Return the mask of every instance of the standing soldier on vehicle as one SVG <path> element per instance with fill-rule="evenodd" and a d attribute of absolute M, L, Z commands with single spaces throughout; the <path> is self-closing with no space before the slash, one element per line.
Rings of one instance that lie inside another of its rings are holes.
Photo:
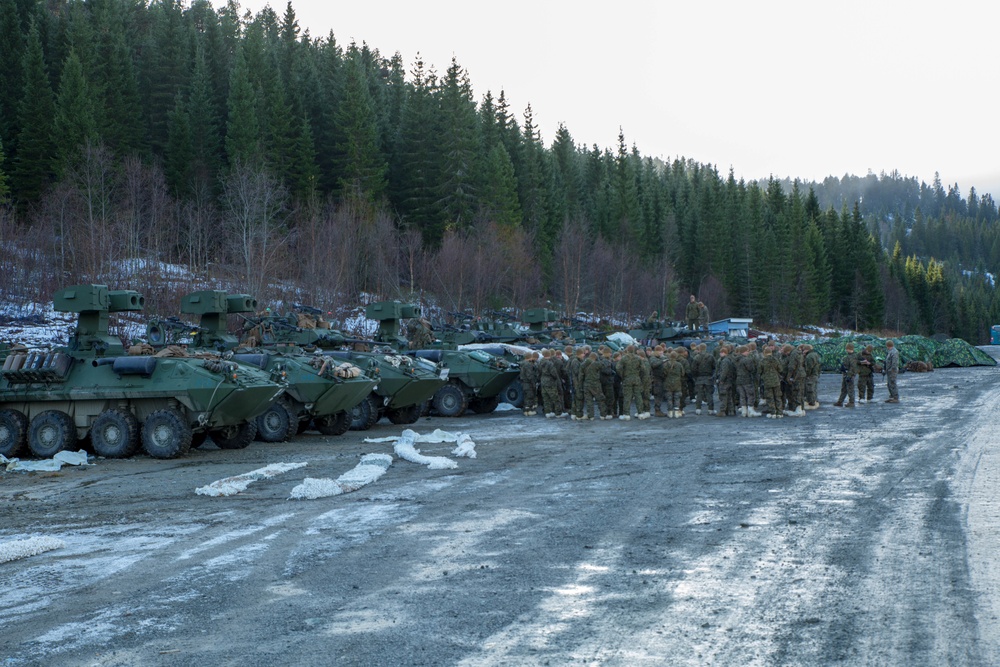
<path fill-rule="evenodd" d="M 716 414 L 720 416 L 728 416 L 735 413 L 735 407 L 733 397 L 734 386 L 736 379 L 735 359 L 730 354 L 731 348 L 727 345 L 721 345 L 719 349 L 719 360 L 717 366 L 717 377 L 719 400 L 719 407 Z"/>
<path fill-rule="evenodd" d="M 860 402 L 865 403 L 869 402 L 873 399 L 874 393 L 874 382 L 875 360 L 872 346 L 868 344 L 861 352 L 859 356 L 858 367 L 858 398 Z"/>
<path fill-rule="evenodd" d="M 774 348 L 770 346 L 764 347 L 761 374 L 764 396 L 767 407 L 767 418 L 783 418 L 781 389 L 782 377 L 782 368 L 779 359 L 773 355 Z"/>
<path fill-rule="evenodd" d="M 858 358 L 854 351 L 854 344 L 849 342 L 845 348 L 845 354 L 841 361 L 840 369 L 842 374 L 842 383 L 840 395 L 837 401 L 834 405 L 838 407 L 843 407 L 845 397 L 849 397 L 849 401 L 846 407 L 855 408 L 855 380 L 858 370 Z"/>
<path fill-rule="evenodd" d="M 688 329 L 693 332 L 697 329 L 700 311 L 695 295 L 691 294 L 690 297 L 689 302 L 686 307 L 685 313 Z"/>
<path fill-rule="evenodd" d="M 886 341 L 887 353 L 884 363 L 884 368 L 886 375 L 889 398 L 885 403 L 899 403 L 899 399 L 897 383 L 897 378 L 899 367 L 899 357 L 898 352 L 895 348 L 894 340 Z"/>
<path fill-rule="evenodd" d="M 701 343 L 693 360 L 692 368 L 696 393 L 695 404 L 695 414 L 700 416 L 702 403 L 705 403 L 709 415 L 713 415 L 715 411 L 713 395 L 713 378 L 716 366 L 714 355 L 707 351 L 706 343 Z"/>
<path fill-rule="evenodd" d="M 523 358 L 520 368 L 520 378 L 522 386 L 523 396 L 523 414 L 530 417 L 536 415 L 537 399 L 537 387 L 539 379 L 538 367 L 536 361 L 537 353 L 533 352 L 528 352 Z"/>
<path fill-rule="evenodd" d="M 818 352 L 816 352 L 811 344 L 802 345 L 805 356 L 804 361 L 804 366 L 806 375 L 805 398 L 806 403 L 805 407 L 808 411 L 819 407 L 818 396 L 818 386 L 820 375 L 822 371 L 822 361 Z"/>
<path fill-rule="evenodd" d="M 707 331 L 709 326 L 709 311 L 707 307 L 703 302 L 699 301 L 697 304 L 699 309 L 698 325 L 701 330 Z"/>

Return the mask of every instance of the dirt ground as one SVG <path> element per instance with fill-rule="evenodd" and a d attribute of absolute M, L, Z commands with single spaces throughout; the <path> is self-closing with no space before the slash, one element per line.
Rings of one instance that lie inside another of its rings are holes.
<path fill-rule="evenodd" d="M 456 469 L 434 470 L 396 457 L 382 478 L 352 493 L 314 500 L 289 500 L 291 489 L 305 478 L 337 478 L 368 453 L 392 453 L 392 444 L 364 442 L 364 438 L 398 435 L 401 429 L 384 421 L 370 431 L 330 438 L 308 433 L 280 446 L 257 443 L 242 451 L 198 450 L 182 460 L 97 460 L 96 465 L 50 473 L 0 473 L 0 545 L 33 537 L 57 537 L 65 547 L 0 565 L 0 666 L 45 665 L 697 665 L 1000 665 L 1000 453 L 1000 368 L 972 368 L 900 376 L 901 404 L 887 406 L 884 384 L 877 385 L 877 402 L 852 409 L 832 407 L 840 378 L 823 376 L 820 409 L 803 417 L 778 420 L 707 417 L 581 423 L 503 412 L 452 419 L 421 419 L 414 431 L 466 431 L 476 443 L 476 459 L 456 458 L 450 444 L 418 445 L 424 454 L 453 458 Z M 273 463 L 308 463 L 227 497 L 197 495 L 195 488 Z"/>

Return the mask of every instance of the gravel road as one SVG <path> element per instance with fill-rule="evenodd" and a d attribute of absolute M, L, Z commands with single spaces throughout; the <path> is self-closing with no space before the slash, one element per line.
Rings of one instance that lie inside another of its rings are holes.
<path fill-rule="evenodd" d="M 365 443 L 363 438 L 399 435 L 401 428 L 382 422 L 370 431 L 333 438 L 307 434 L 280 446 L 256 443 L 244 451 L 200 450 L 181 460 L 99 460 L 92 466 L 51 473 L 0 473 L 0 545 L 37 536 L 62 539 L 63 548 L 0 564 L 0 666 L 45 665 L 672 665 L 1000 665 L 1000 451 L 1000 368 L 972 368 L 901 376 L 902 404 L 886 405 L 884 384 L 877 387 L 879 402 L 849 410 L 830 406 L 840 385 L 835 375 L 821 378 L 822 408 L 803 417 L 776 420 L 702 417 L 579 423 L 503 412 L 452 419 L 422 419 L 413 430 L 467 431 L 476 443 L 476 459 L 455 458 L 450 444 L 417 445 L 424 454 L 454 458 L 459 467 L 442 471 L 395 458 L 382 478 L 352 493 L 314 500 L 289 500 L 291 489 L 306 478 L 337 478 L 368 453 L 392 453 L 391 443 Z M 194 489 L 274 463 L 308 464 L 254 483 L 236 496 L 206 497 Z"/>

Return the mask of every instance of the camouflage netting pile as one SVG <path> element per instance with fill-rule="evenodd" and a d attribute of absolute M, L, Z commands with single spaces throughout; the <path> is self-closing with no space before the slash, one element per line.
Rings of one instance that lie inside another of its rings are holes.
<path fill-rule="evenodd" d="M 929 362 L 936 368 L 955 366 L 964 367 L 980 365 L 987 366 L 996 366 L 996 361 L 986 353 L 963 340 L 955 338 L 939 342 L 933 339 L 914 335 L 909 335 L 893 339 L 899 352 L 901 368 L 911 361 Z M 875 357 L 880 361 L 885 358 L 886 352 L 885 339 L 870 335 L 858 335 L 827 339 L 821 339 L 799 342 L 810 342 L 819 353 L 822 359 L 823 372 L 838 372 L 848 342 L 853 342 L 857 353 L 866 345 L 872 345 Z"/>

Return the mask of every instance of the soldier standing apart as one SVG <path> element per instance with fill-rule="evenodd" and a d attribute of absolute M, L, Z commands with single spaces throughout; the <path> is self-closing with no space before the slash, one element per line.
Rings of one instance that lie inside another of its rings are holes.
<path fill-rule="evenodd" d="M 688 328 L 691 332 L 697 329 L 700 311 L 695 295 L 691 294 L 690 297 L 689 302 L 686 307 L 685 315 Z"/>
<path fill-rule="evenodd" d="M 532 352 L 528 352 L 524 357 L 520 367 L 520 380 L 522 384 L 523 396 L 523 412 L 524 416 L 534 416 L 536 413 L 537 401 L 537 384 L 539 379 L 536 361 L 536 353 Z"/>
<path fill-rule="evenodd" d="M 735 409 L 732 399 L 732 394 L 735 377 L 735 371 L 734 360 L 729 355 L 729 347 L 725 345 L 721 345 L 719 351 L 719 359 L 717 367 L 717 376 L 719 400 L 719 408 L 716 414 L 719 416 L 725 416 L 735 413 Z"/>
<path fill-rule="evenodd" d="M 858 358 L 854 351 L 854 347 L 853 343 L 847 343 L 845 350 L 845 355 L 841 360 L 842 384 L 841 391 L 838 400 L 834 405 L 838 407 L 844 407 L 844 397 L 849 397 L 849 401 L 846 407 L 855 407 L 855 377 L 858 371 Z"/>
<path fill-rule="evenodd" d="M 665 360 L 663 354 L 663 346 L 657 345 L 649 359 L 651 380 L 652 406 L 656 417 L 665 417 L 666 415 L 661 409 L 664 381 L 664 374 L 663 372 Z"/>
<path fill-rule="evenodd" d="M 693 371 L 696 394 L 695 403 L 695 414 L 700 416 L 702 403 L 705 402 L 709 415 L 715 414 L 713 394 L 713 378 L 715 371 L 715 360 L 714 355 L 707 351 L 706 343 L 700 343 L 693 361 Z"/>
<path fill-rule="evenodd" d="M 602 363 L 595 352 L 591 352 L 582 365 L 580 370 L 584 392 L 582 416 L 582 420 L 594 420 L 590 413 L 592 408 L 595 415 L 601 419 L 605 419 L 605 398 L 602 392 Z"/>
<path fill-rule="evenodd" d="M 874 393 L 874 378 L 875 362 L 872 345 L 867 345 L 861 352 L 859 356 L 858 367 L 858 398 L 860 402 L 865 403 L 869 402 L 873 399 Z"/>
<path fill-rule="evenodd" d="M 679 418 L 683 416 L 681 405 L 681 396 L 684 384 L 684 370 L 676 350 L 672 350 L 667 360 L 664 364 L 664 390 L 667 406 L 667 417 L 672 418 Z"/>
<path fill-rule="evenodd" d="M 769 346 L 764 348 L 761 372 L 764 397 L 768 411 L 766 417 L 771 418 L 780 418 L 784 416 L 782 412 L 781 377 L 782 370 L 780 360 L 773 355 L 773 347 Z"/>
<path fill-rule="evenodd" d="M 757 417 L 761 414 L 755 410 L 755 397 L 754 376 L 757 365 L 751 354 L 751 349 L 747 347 L 741 347 L 739 356 L 736 362 L 736 382 L 740 405 L 740 414 L 744 417 Z"/>
<path fill-rule="evenodd" d="M 802 345 L 805 356 L 804 361 L 804 366 L 806 375 L 805 398 L 806 404 L 804 409 L 811 410 L 819 407 L 818 396 L 818 387 L 819 379 L 822 369 L 822 361 L 818 352 L 816 352 L 811 344 Z"/>
<path fill-rule="evenodd" d="M 887 389 L 889 393 L 889 398 L 885 403 L 899 403 L 899 399 L 897 383 L 897 378 L 899 367 L 899 357 L 898 352 L 895 348 L 894 341 L 889 340 L 886 342 L 887 352 L 884 365 L 887 383 Z"/>

